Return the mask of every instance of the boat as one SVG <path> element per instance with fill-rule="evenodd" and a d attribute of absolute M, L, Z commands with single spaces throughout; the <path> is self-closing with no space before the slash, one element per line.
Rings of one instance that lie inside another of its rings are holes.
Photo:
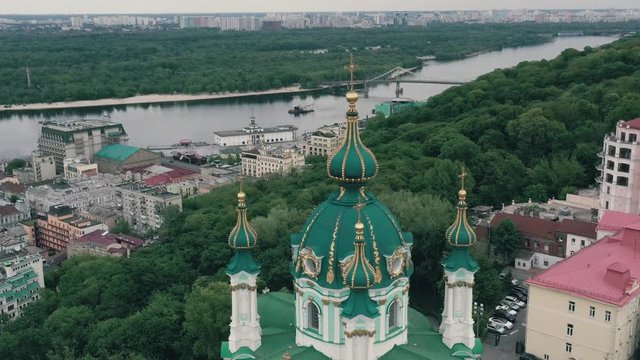
<path fill-rule="evenodd" d="M 295 105 L 294 107 L 288 110 L 289 115 L 290 114 L 297 115 L 311 113 L 309 112 L 314 112 L 312 105 L 301 106 L 299 105 Z"/>

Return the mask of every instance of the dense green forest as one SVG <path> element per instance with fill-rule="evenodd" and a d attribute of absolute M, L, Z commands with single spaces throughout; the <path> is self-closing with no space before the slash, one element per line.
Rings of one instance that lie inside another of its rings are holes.
<path fill-rule="evenodd" d="M 434 309 L 441 303 L 437 291 L 442 273 L 439 261 L 445 248 L 444 231 L 453 220 L 453 210 L 461 161 L 470 168 L 469 199 L 473 204 L 494 204 L 532 197 L 541 201 L 592 183 L 603 135 L 613 129 L 615 121 L 640 116 L 640 37 L 629 37 L 598 49 L 566 50 L 554 60 L 522 63 L 514 68 L 494 71 L 466 85 L 450 89 L 432 98 L 426 107 L 386 119 L 377 118 L 369 122 L 362 138 L 380 160 L 380 174 L 371 184 L 372 190 L 388 205 L 404 227 L 414 233 L 415 244 L 412 256 L 416 269 L 413 279 L 412 307 Z M 23 317 L 11 322 L 0 322 L 0 359 L 216 359 L 219 342 L 227 336 L 230 300 L 224 268 L 231 255 L 225 240 L 235 220 L 234 206 L 237 187 L 227 186 L 184 202 L 184 212 L 168 211 L 160 233 L 162 240 L 133 254 L 130 259 L 94 258 L 72 258 L 46 277 L 47 286 L 40 301 L 28 307 Z M 337 185 L 328 179 L 323 158 L 310 159 L 310 169 L 284 177 L 258 181 L 247 186 L 249 212 L 260 239 L 255 253 L 263 264 L 259 286 L 274 290 L 291 288 L 289 234 L 299 230 L 313 207 L 321 202 Z M 475 300 L 493 305 L 501 296 L 502 284 L 496 281 L 497 273 L 478 251 L 481 269 L 476 276 Z"/>
<path fill-rule="evenodd" d="M 298 83 L 310 89 L 323 81 L 345 79 L 344 64 L 346 50 L 358 51 L 359 78 L 385 72 L 397 66 L 411 67 L 421 65 L 416 56 L 435 56 L 439 59 L 456 59 L 478 52 L 548 42 L 560 31 L 582 30 L 587 34 L 597 34 L 605 30 L 639 30 L 639 22 L 615 24 L 493 24 L 489 25 L 437 24 L 426 28 L 324 29 L 286 30 L 279 32 L 221 32 L 206 29 L 109 33 L 47 32 L 20 33 L 0 32 L 0 104 L 12 104 L 128 97 L 141 94 L 206 93 L 271 89 Z M 26 67 L 30 69 L 32 86 L 27 87 Z M 317 49 L 327 49 L 328 53 L 314 54 Z"/>

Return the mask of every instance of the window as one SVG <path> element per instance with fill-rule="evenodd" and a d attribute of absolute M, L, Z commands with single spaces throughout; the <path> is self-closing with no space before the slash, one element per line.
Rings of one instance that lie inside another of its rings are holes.
<path fill-rule="evenodd" d="M 605 320 L 606 322 L 610 322 L 611 320 L 611 312 L 609 311 L 605 311 Z"/>
<path fill-rule="evenodd" d="M 610 194 L 610 186 L 607 186 L 606 191 L 607 194 Z"/>
<path fill-rule="evenodd" d="M 621 132 L 621 139 L 622 141 L 626 141 L 626 134 L 625 132 Z"/>
<path fill-rule="evenodd" d="M 572 336 L 573 334 L 573 324 L 567 324 L 567 329 L 566 331 L 568 336 Z"/>
<path fill-rule="evenodd" d="M 613 183 L 613 175 L 611 174 L 606 174 L 605 181 L 608 183 Z"/>
<path fill-rule="evenodd" d="M 308 307 L 308 327 L 313 330 L 319 331 L 319 310 L 316 304 L 312 302 L 309 302 Z"/>
<path fill-rule="evenodd" d="M 631 157 L 631 149 L 625 148 L 620 148 L 619 157 L 625 159 L 630 159 Z"/>
<path fill-rule="evenodd" d="M 608 148 L 608 155 L 611 156 L 615 156 L 616 151 L 616 147 L 610 145 Z"/>
<path fill-rule="evenodd" d="M 629 142 L 636 142 L 637 140 L 637 135 L 635 134 L 629 134 Z"/>
<path fill-rule="evenodd" d="M 549 360 L 550 358 L 548 354 L 544 354 L 544 360 Z"/>
<path fill-rule="evenodd" d="M 615 163 L 612 161 L 607 161 L 607 169 L 612 170 L 615 168 Z"/>
<path fill-rule="evenodd" d="M 630 167 L 630 165 L 629 164 L 619 163 L 618 166 L 618 171 L 622 172 L 629 173 Z"/>
<path fill-rule="evenodd" d="M 567 353 L 571 353 L 572 351 L 572 344 L 570 343 L 566 343 L 565 346 L 565 350 Z"/>
<path fill-rule="evenodd" d="M 396 300 L 390 305 L 388 312 L 389 310 L 388 319 L 388 330 L 390 330 L 396 327 L 400 326 L 399 321 L 399 302 L 400 301 Z"/>
<path fill-rule="evenodd" d="M 628 186 L 628 178 L 626 177 L 618 176 L 617 179 L 617 185 L 626 186 Z"/>
<path fill-rule="evenodd" d="M 543 263 L 545 267 L 549 266 L 549 264 L 547 260 L 546 259 Z"/>
<path fill-rule="evenodd" d="M 571 241 L 572 244 L 575 244 L 575 240 L 576 242 L 575 238 L 572 238 Z"/>
<path fill-rule="evenodd" d="M 591 306 L 590 307 L 589 312 L 589 316 L 593 318 L 594 316 L 595 318 L 595 307 Z"/>
<path fill-rule="evenodd" d="M 605 204 L 605 209 L 609 209 L 609 201 L 606 201 Z"/>
<path fill-rule="evenodd" d="M 575 253 L 575 251 L 570 251 L 570 255 L 576 254 Z"/>
<path fill-rule="evenodd" d="M 575 312 L 575 302 L 571 301 L 569 301 L 569 306 L 568 308 L 570 312 Z"/>
<path fill-rule="evenodd" d="M 585 240 L 581 240 L 581 246 L 585 246 Z"/>

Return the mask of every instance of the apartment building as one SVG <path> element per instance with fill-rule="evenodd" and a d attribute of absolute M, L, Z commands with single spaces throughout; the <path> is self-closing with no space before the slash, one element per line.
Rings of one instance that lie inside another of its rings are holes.
<path fill-rule="evenodd" d="M 38 149 L 45 154 L 49 154 L 54 156 L 57 173 L 62 174 L 64 169 L 64 159 L 69 158 L 74 158 L 83 154 L 92 163 L 94 155 L 105 146 L 111 144 L 126 144 L 129 140 L 122 124 L 109 121 L 97 120 L 77 120 L 55 121 L 52 120 L 44 122 L 38 142 Z"/>
<path fill-rule="evenodd" d="M 141 247 L 145 244 L 144 240 L 129 235 L 121 234 L 114 234 L 99 230 L 89 233 L 78 239 L 72 241 L 68 249 L 68 258 L 80 255 L 104 256 L 108 256 L 121 257 L 119 256 L 129 257 L 130 252 Z"/>
<path fill-rule="evenodd" d="M 53 155 L 47 154 L 40 151 L 33 151 L 32 154 L 32 160 L 33 178 L 35 182 L 45 181 L 46 180 L 54 179 L 56 175 L 56 171 L 54 159 Z"/>
<path fill-rule="evenodd" d="M 328 156 L 343 143 L 346 132 L 344 126 L 337 125 L 335 126 L 330 126 L 321 128 L 308 135 L 302 145 L 302 153 L 306 156 L 316 155 L 321 156 Z"/>
<path fill-rule="evenodd" d="M 285 149 L 273 147 L 264 147 L 242 152 L 241 157 L 242 176 L 261 177 L 271 174 L 288 174 L 292 169 L 304 166 L 305 161 L 303 156 L 293 149 Z"/>
<path fill-rule="evenodd" d="M 608 359 L 613 360 L 630 359 L 638 347 L 638 319 L 640 315 L 638 307 L 640 268 L 640 248 L 637 243 L 640 233 L 636 226 L 627 226 L 618 232 L 582 249 L 571 257 L 555 265 L 544 272 L 527 281 L 529 288 L 529 299 L 527 321 L 526 350 L 542 359 L 552 360 L 559 359 Z"/>
<path fill-rule="evenodd" d="M 29 215 L 26 211 L 21 211 L 14 205 L 4 205 L 0 207 L 0 227 L 6 226 L 10 226 L 16 224 L 21 221 L 29 219 Z"/>
<path fill-rule="evenodd" d="M 82 178 L 94 176 L 98 174 L 98 165 L 94 163 L 89 163 L 87 159 L 83 156 L 78 156 L 80 157 L 64 159 L 63 162 L 64 174 L 64 178 L 69 180 L 72 179 L 82 179 Z"/>
<path fill-rule="evenodd" d="M 11 319 L 18 317 L 24 309 L 32 302 L 39 298 L 39 289 L 44 287 L 43 259 L 37 251 L 33 252 L 25 248 L 15 251 L 8 251 L 0 252 L 0 315 L 6 315 Z"/>
<path fill-rule="evenodd" d="M 605 136 L 602 150 L 598 155 L 603 161 L 596 167 L 601 173 L 596 179 L 600 186 L 600 195 L 599 204 L 601 217 L 605 209 L 634 214 L 638 214 L 640 210 L 640 167 L 638 163 L 640 159 L 640 144 L 637 140 L 640 136 L 640 118 L 629 121 L 619 121 L 616 125 L 615 132 Z"/>
<path fill-rule="evenodd" d="M 163 222 L 162 215 L 165 208 L 169 206 L 175 206 L 182 212 L 182 197 L 178 194 L 174 194 L 167 192 L 166 188 L 161 186 L 157 187 L 148 187 L 142 182 L 124 184 L 115 188 L 115 200 L 117 208 L 121 211 L 124 218 L 138 233 L 145 233 L 151 230 L 159 229 Z"/>
<path fill-rule="evenodd" d="M 96 230 L 108 231 L 108 227 L 104 224 L 80 217 L 75 215 L 70 207 L 65 205 L 52 206 L 45 219 L 37 219 L 36 242 L 38 246 L 49 249 L 59 251 L 66 249 L 70 242 Z"/>
<path fill-rule="evenodd" d="M 121 177 L 110 174 L 99 174 L 88 178 L 79 178 L 69 179 L 66 183 L 58 184 L 44 185 L 28 189 L 26 193 L 26 199 L 29 205 L 34 211 L 44 213 L 48 212 L 51 207 L 57 205 L 67 205 L 78 212 L 82 212 L 94 206 L 107 206 L 114 203 L 115 195 L 114 187 L 124 182 Z"/>

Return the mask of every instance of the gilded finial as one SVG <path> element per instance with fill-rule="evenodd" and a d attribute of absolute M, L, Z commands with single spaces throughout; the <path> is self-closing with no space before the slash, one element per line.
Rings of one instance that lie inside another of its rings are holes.
<path fill-rule="evenodd" d="M 241 174 L 238 178 L 240 185 L 240 190 L 237 196 L 239 203 L 244 203 L 245 199 L 246 199 L 246 195 L 243 190 L 243 186 L 245 177 L 242 175 Z"/>
<path fill-rule="evenodd" d="M 356 232 L 361 234 L 364 230 L 364 225 L 362 222 L 362 210 L 366 205 L 367 204 L 363 203 L 361 197 L 358 198 L 358 202 L 357 204 L 353 206 L 356 210 L 358 215 L 357 221 L 355 225 Z"/>
<path fill-rule="evenodd" d="M 350 62 L 348 66 L 347 67 L 350 73 L 350 90 L 353 91 L 354 89 L 354 77 L 355 71 L 357 67 L 353 60 L 353 53 L 350 53 Z"/>
<path fill-rule="evenodd" d="M 463 164 L 461 171 L 461 175 L 460 173 L 459 177 L 461 180 L 461 188 L 458 193 L 460 202 L 461 201 L 465 201 L 466 200 L 466 196 L 467 194 L 465 188 L 465 178 L 467 175 L 464 165 Z"/>

